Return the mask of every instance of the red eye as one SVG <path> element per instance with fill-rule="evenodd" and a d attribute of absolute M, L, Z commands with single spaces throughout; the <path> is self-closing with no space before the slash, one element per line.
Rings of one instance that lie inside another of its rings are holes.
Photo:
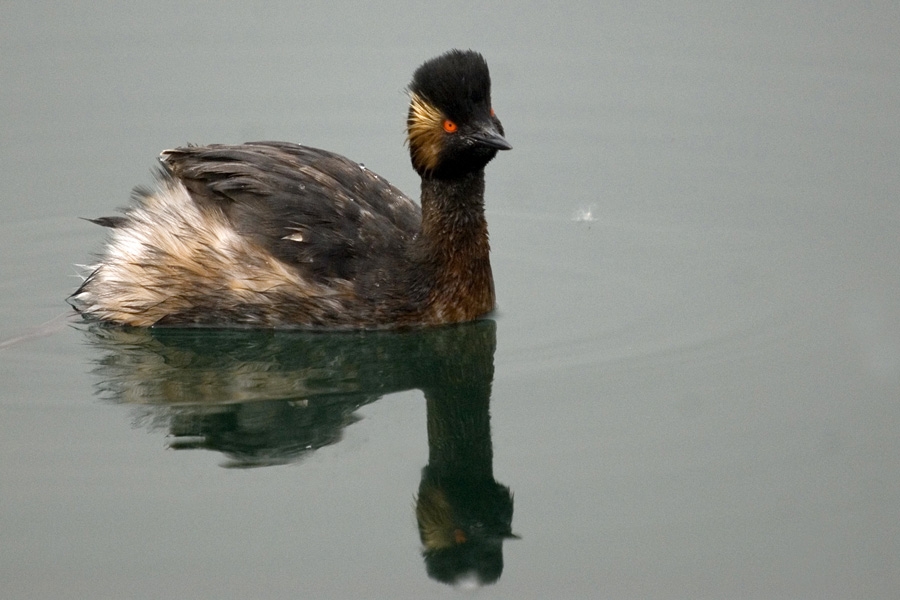
<path fill-rule="evenodd" d="M 456 123 L 448 119 L 445 119 L 442 124 L 443 130 L 448 133 L 454 133 L 459 129 Z"/>
<path fill-rule="evenodd" d="M 494 109 L 491 106 L 490 111 L 490 116 L 492 117 L 496 117 Z"/>

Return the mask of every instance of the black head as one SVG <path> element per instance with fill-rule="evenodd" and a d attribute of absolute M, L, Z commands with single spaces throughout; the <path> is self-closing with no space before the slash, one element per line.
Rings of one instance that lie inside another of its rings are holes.
<path fill-rule="evenodd" d="M 457 177 L 482 169 L 496 154 L 498 150 L 512 149 L 503 137 L 503 129 L 491 106 L 490 91 L 490 78 L 487 64 L 481 55 L 473 51 L 452 50 L 423 64 L 415 71 L 409 87 L 411 100 L 407 124 L 411 157 L 414 168 L 422 177 L 448 178 Z"/>

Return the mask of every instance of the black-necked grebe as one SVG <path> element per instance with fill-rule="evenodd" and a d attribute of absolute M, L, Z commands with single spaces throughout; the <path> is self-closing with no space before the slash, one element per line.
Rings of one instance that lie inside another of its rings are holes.
<path fill-rule="evenodd" d="M 407 121 L 407 139 L 413 167 L 421 177 L 421 208 L 378 175 L 344 157 L 327 151 L 284 142 L 258 142 L 239 145 L 188 146 L 162 152 L 158 182 L 152 190 L 136 189 L 133 204 L 122 217 L 97 218 L 96 222 L 111 228 L 110 240 L 94 269 L 69 301 L 87 319 L 123 325 L 386 328 L 469 321 L 494 309 L 495 298 L 484 209 L 484 168 L 499 150 L 511 149 L 491 105 L 489 71 L 484 58 L 476 52 L 453 50 L 420 65 L 409 84 L 410 103 Z"/>

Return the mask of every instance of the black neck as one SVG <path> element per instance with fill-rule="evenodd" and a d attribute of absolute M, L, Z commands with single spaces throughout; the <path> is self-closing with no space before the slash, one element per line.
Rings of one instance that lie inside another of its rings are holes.
<path fill-rule="evenodd" d="M 494 290 L 489 256 L 490 252 L 487 225 L 484 212 L 484 170 L 479 170 L 460 177 L 449 179 L 423 177 L 421 186 L 422 220 L 421 234 L 417 243 L 419 255 L 428 277 L 429 304 L 442 321 L 460 321 L 473 319 L 494 309 Z"/>
<path fill-rule="evenodd" d="M 462 251 L 467 243 L 478 242 L 478 238 L 487 236 L 487 228 L 484 213 L 484 170 L 480 170 L 457 178 L 447 179 L 423 177 L 421 185 L 422 225 L 423 238 L 438 245 L 448 243 L 452 244 L 454 251 Z"/>

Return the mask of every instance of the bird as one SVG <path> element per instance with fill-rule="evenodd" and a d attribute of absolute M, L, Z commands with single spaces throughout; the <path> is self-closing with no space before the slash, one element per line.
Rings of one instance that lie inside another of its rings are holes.
<path fill-rule="evenodd" d="M 95 264 L 88 266 L 86 278 L 68 300 L 85 321 L 132 327 L 234 327 L 336 329 L 388 329 L 443 325 L 474 320 L 492 311 L 496 304 L 484 203 L 485 167 L 499 152 L 512 149 L 491 103 L 491 81 L 486 59 L 474 50 L 450 50 L 419 65 L 409 82 L 406 139 L 412 166 L 421 179 L 420 205 L 364 165 L 329 151 L 288 142 L 265 141 L 231 145 L 189 145 L 161 152 L 154 186 L 134 189 L 131 203 L 120 215 L 87 220 L 109 228 L 109 237 Z"/>

